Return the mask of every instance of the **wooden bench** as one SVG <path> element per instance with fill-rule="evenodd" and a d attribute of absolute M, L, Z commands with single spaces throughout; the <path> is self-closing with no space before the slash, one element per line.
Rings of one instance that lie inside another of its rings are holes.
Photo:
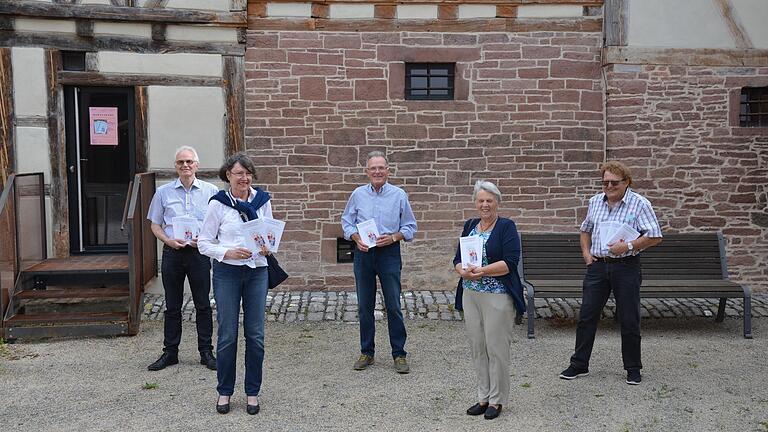
<path fill-rule="evenodd" d="M 662 243 L 640 254 L 643 280 L 640 291 L 641 298 L 720 298 L 716 322 L 723 322 L 727 298 L 744 298 L 743 332 L 745 338 L 751 338 L 751 296 L 749 287 L 732 282 L 728 278 L 724 242 L 721 232 L 707 233 L 665 234 Z M 523 285 L 527 292 L 528 304 L 528 337 L 534 339 L 535 298 L 581 298 L 585 266 L 581 252 L 578 234 L 521 234 L 522 254 L 519 270 Z"/>

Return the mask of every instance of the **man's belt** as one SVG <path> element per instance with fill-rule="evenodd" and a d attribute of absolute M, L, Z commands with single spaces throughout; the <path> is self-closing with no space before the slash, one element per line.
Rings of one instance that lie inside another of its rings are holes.
<path fill-rule="evenodd" d="M 608 263 L 617 263 L 626 262 L 637 259 L 639 257 L 636 255 L 632 256 L 628 256 L 616 258 L 612 257 L 595 257 L 597 261 L 600 261 Z"/>

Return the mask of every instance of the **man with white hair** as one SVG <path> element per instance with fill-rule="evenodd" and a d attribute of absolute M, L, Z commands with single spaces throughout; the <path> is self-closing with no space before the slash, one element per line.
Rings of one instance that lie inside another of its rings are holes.
<path fill-rule="evenodd" d="M 400 304 L 401 284 L 401 266 L 400 241 L 411 241 L 417 229 L 417 224 L 406 193 L 400 188 L 388 183 L 389 167 L 384 152 L 374 151 L 368 154 L 365 170 L 370 182 L 357 188 L 350 197 L 342 216 L 342 225 L 345 238 L 355 241 L 357 247 L 354 253 L 354 269 L 360 326 L 361 355 L 352 367 L 356 370 L 363 370 L 374 363 L 374 350 L 375 328 L 374 310 L 376 297 L 376 277 L 378 276 L 386 308 L 390 343 L 396 372 L 403 374 L 410 372 L 406 357 L 405 344 L 407 336 Z M 357 225 L 371 219 L 375 221 L 379 235 L 375 240 L 375 247 L 369 247 L 358 231 Z"/>
<path fill-rule="evenodd" d="M 198 252 L 197 245 L 197 238 L 181 239 L 174 237 L 174 218 L 184 216 L 197 220 L 198 224 L 202 224 L 207 208 L 209 199 L 218 192 L 218 188 L 212 184 L 196 179 L 199 162 L 198 155 L 194 148 L 182 145 L 175 153 L 175 169 L 178 175 L 176 180 L 157 188 L 150 205 L 147 219 L 151 221 L 151 231 L 164 244 L 161 268 L 165 299 L 164 340 L 163 353 L 159 359 L 147 367 L 149 371 L 157 371 L 178 363 L 178 349 L 182 333 L 181 312 L 183 304 L 184 280 L 188 279 L 196 311 L 196 323 L 201 364 L 212 370 L 216 370 L 216 360 L 212 351 L 212 311 L 209 298 L 210 288 L 210 259 Z"/>

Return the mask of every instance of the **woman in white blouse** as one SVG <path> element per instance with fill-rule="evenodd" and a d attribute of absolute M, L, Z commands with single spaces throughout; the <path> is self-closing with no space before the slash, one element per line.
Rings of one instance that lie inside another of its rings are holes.
<path fill-rule="evenodd" d="M 247 396 L 247 413 L 253 415 L 259 413 L 258 395 L 261 387 L 264 352 L 264 327 L 266 298 L 268 287 L 267 262 L 265 256 L 269 253 L 265 247 L 257 254 L 253 254 L 246 246 L 241 234 L 241 226 L 246 221 L 258 218 L 273 218 L 269 194 L 250 185 L 255 178 L 255 166 L 245 153 L 238 153 L 228 158 L 219 171 L 219 177 L 229 184 L 229 189 L 220 192 L 211 199 L 198 240 L 199 252 L 213 259 L 213 288 L 217 309 L 218 334 L 217 347 L 217 357 L 218 399 L 216 405 L 217 412 L 224 414 L 229 412 L 236 376 L 238 328 L 241 303 L 243 311 L 243 326 L 245 338 L 245 392 Z"/>

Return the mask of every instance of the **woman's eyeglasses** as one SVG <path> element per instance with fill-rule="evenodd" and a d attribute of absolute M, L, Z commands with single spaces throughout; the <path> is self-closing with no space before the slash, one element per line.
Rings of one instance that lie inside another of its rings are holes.
<path fill-rule="evenodd" d="M 626 180 L 626 178 L 623 178 L 619 180 L 605 180 L 601 181 L 602 186 L 605 187 L 614 186 L 614 187 L 619 185 L 622 182 Z"/>

